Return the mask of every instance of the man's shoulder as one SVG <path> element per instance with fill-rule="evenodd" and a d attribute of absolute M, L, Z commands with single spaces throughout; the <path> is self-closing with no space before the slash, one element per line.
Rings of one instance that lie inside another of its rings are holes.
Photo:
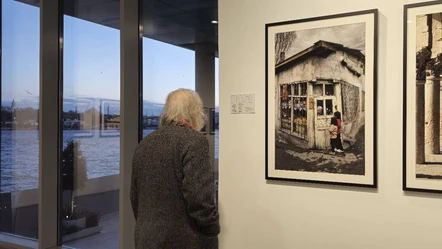
<path fill-rule="evenodd" d="M 187 141 L 198 140 L 205 138 L 203 134 L 201 132 L 197 131 L 185 126 L 166 126 L 168 127 L 163 127 L 154 132 L 150 134 L 150 138 L 158 138 L 156 139 L 163 137 L 173 137 Z"/>

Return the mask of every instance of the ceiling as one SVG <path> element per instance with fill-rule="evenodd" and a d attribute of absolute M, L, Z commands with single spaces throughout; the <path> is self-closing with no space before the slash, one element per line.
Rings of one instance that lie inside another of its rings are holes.
<path fill-rule="evenodd" d="M 218 26 L 212 23 L 213 20 L 218 20 L 217 0 L 140 0 L 142 3 L 142 15 L 143 33 L 145 37 L 193 50 L 196 44 L 205 44 L 218 57 Z M 64 14 L 110 27 L 120 29 L 120 0 L 64 0 Z M 16 0 L 27 3 L 35 6 L 39 5 L 40 0 Z"/>

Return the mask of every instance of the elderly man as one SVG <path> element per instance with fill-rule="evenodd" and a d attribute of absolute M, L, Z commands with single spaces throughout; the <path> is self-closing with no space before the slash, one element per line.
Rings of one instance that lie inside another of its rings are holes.
<path fill-rule="evenodd" d="M 208 140 L 199 132 L 204 125 L 204 115 L 202 101 L 196 92 L 184 89 L 179 89 L 169 94 L 164 110 L 160 118 L 160 128 L 148 136 L 138 145 L 133 158 L 133 169 L 131 191 L 131 198 L 133 210 L 136 219 L 135 242 L 137 249 L 214 249 L 218 248 L 218 235 L 220 231 L 219 218 L 217 207 L 214 201 L 214 174 L 210 161 Z"/>

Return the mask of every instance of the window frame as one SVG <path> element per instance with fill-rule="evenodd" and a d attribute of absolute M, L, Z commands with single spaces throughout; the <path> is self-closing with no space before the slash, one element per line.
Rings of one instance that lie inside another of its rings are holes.
<path fill-rule="evenodd" d="M 38 242 L 16 236 L 0 233 L 0 246 L 5 246 L 21 248 L 61 248 L 61 239 L 60 192 L 58 186 L 60 186 L 60 155 L 62 147 L 61 135 L 62 127 L 61 116 L 63 96 L 63 15 L 63 1 L 53 0 L 40 1 L 40 104 L 39 123 L 40 127 L 39 174 L 39 209 L 38 216 L 39 238 Z M 120 1 L 120 33 L 120 68 L 121 72 L 120 81 L 120 97 L 122 126 L 120 132 L 120 199 L 119 248 L 134 248 L 133 238 L 135 221 L 133 217 L 131 206 L 128 196 L 131 177 L 131 167 L 132 155 L 138 143 L 142 138 L 142 76 L 142 48 L 141 1 L 137 0 Z M 2 37 L 0 31 L 0 47 Z M 0 19 L 0 30 L 2 24 Z"/>

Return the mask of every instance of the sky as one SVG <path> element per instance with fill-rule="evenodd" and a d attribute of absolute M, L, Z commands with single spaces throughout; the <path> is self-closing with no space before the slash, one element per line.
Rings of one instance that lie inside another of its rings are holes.
<path fill-rule="evenodd" d="M 365 23 L 356 23 L 347 25 L 337 26 L 315 29 L 303 30 L 295 32 L 297 36 L 291 47 L 286 54 L 286 58 L 290 57 L 312 46 L 316 42 L 320 40 L 341 44 L 347 47 L 361 50 L 361 52 L 365 54 Z"/>
<path fill-rule="evenodd" d="M 120 100 L 120 31 L 100 25 L 71 17 L 65 16 L 64 23 L 64 98 L 95 98 L 113 100 Z M 26 102 L 38 101 L 39 89 L 39 9 L 13 0 L 1 0 L 3 6 L 2 15 L 2 102 L 15 100 Z M 178 88 L 187 88 L 194 89 L 195 75 L 195 60 L 193 51 L 149 39 L 144 37 L 143 42 L 143 98 L 148 101 L 163 104 L 169 92 Z M 218 106 L 218 58 L 215 62 L 216 106 Z"/>

